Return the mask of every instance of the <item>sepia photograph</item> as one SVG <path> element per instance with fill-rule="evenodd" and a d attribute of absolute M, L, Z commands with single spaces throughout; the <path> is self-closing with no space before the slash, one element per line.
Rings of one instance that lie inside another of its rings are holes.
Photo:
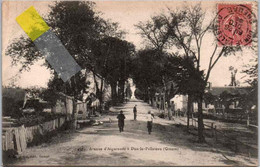
<path fill-rule="evenodd" d="M 3 0 L 2 5 L 2 150 L 2 166 L 9 167 L 17 166 L 74 167 L 78 166 L 91 167 L 131 166 L 140 167 L 174 167 L 188 166 L 255 167 L 259 166 L 258 151 L 258 1 L 221 1 L 217 0 L 187 1 L 182 0 L 154 1 L 109 0 L 99 1 L 82 0 L 78 1 L 63 0 L 55 1 L 33 1 Z"/>

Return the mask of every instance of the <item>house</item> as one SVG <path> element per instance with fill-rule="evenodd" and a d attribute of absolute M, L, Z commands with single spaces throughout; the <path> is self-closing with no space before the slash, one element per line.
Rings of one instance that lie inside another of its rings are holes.
<path fill-rule="evenodd" d="M 90 72 L 86 74 L 87 81 L 89 82 L 88 89 L 88 93 L 83 95 L 85 96 L 82 98 L 87 101 L 87 104 L 90 99 L 91 101 L 92 102 L 88 105 L 94 108 L 98 108 L 100 105 L 100 101 L 98 100 L 97 91 L 101 89 L 102 87 L 103 97 L 103 102 L 106 102 L 111 99 L 111 88 L 110 88 L 108 83 L 103 79 L 102 78 L 101 76 L 97 74 L 92 74 L 94 73 Z"/>
<path fill-rule="evenodd" d="M 69 117 L 71 117 L 73 113 L 73 97 L 66 95 L 63 93 L 57 93 L 58 97 L 58 98 L 56 102 L 55 106 L 53 106 L 52 111 L 54 113 L 60 113 L 65 114 Z M 77 116 L 79 113 L 81 118 L 87 118 L 90 112 L 88 108 L 87 107 L 87 102 L 83 101 L 77 100 L 76 105 L 76 112 Z"/>
<path fill-rule="evenodd" d="M 250 91 L 250 87 L 230 86 L 225 86 L 223 87 L 213 87 L 206 90 L 206 94 L 208 94 L 212 95 L 213 99 L 211 102 L 206 104 L 207 100 L 206 99 L 204 103 L 205 105 L 204 109 L 215 109 L 216 113 L 227 112 L 231 113 L 237 111 L 242 111 L 244 104 L 243 106 L 242 101 L 243 97 L 247 95 Z M 210 97 L 207 99 L 211 99 Z"/>
<path fill-rule="evenodd" d="M 176 95 L 171 99 L 170 100 L 171 103 L 174 103 L 175 107 L 175 110 L 180 110 L 178 111 L 186 112 L 187 110 L 188 97 L 189 96 L 185 95 L 178 94 Z"/>
<path fill-rule="evenodd" d="M 152 106 L 157 108 L 161 110 L 163 110 L 168 106 L 169 108 L 169 105 L 166 104 L 167 100 L 171 100 L 170 98 L 168 99 L 168 95 L 169 96 L 175 95 L 177 91 L 177 87 L 176 83 L 172 82 L 174 81 L 170 81 L 166 83 L 165 84 L 163 87 L 157 87 L 156 90 L 154 97 L 152 99 L 152 103 L 151 101 Z"/>
<path fill-rule="evenodd" d="M 96 113 L 100 108 L 100 100 L 99 100 L 96 92 L 102 88 L 103 94 L 103 102 L 110 100 L 111 90 L 109 86 L 103 78 L 98 74 L 94 74 L 91 72 L 86 72 L 86 80 L 89 84 L 88 86 L 87 93 L 83 93 L 83 101 L 77 100 L 77 105 L 76 109 L 77 115 L 80 115 L 80 118 L 84 118 L 95 115 L 95 111 Z M 59 94 L 59 98 L 56 103 L 55 107 L 53 108 L 53 112 L 60 113 L 65 113 L 70 116 L 73 112 L 73 98 L 64 94 L 60 93 Z"/>
<path fill-rule="evenodd" d="M 202 107 L 204 114 L 210 114 L 239 113 L 243 113 L 244 106 L 242 100 L 243 97 L 247 95 L 250 91 L 250 87 L 232 86 L 216 87 L 212 87 L 210 82 L 205 91 L 204 100 L 202 104 Z M 177 94 L 176 93 L 178 89 L 176 84 L 172 81 L 166 83 L 163 87 L 156 88 L 156 92 L 151 102 L 152 106 L 158 108 L 156 109 L 164 110 L 167 105 L 166 104 L 167 100 L 167 96 L 173 96 L 170 100 L 170 106 L 173 102 L 175 110 L 178 110 L 185 113 L 187 112 L 188 96 L 189 95 Z M 198 102 L 193 102 L 192 108 L 194 112 L 198 112 Z"/>
<path fill-rule="evenodd" d="M 237 111 L 242 111 L 243 107 L 241 103 L 241 96 L 246 95 L 249 93 L 250 89 L 249 87 L 239 87 L 229 86 L 225 86 L 223 87 L 211 87 L 207 89 L 204 97 L 204 101 L 202 104 L 202 108 L 204 113 L 212 113 L 223 114 L 227 112 L 227 108 L 230 113 Z M 183 112 L 187 112 L 187 106 L 188 96 L 186 95 L 176 94 L 171 100 L 172 103 L 174 101 L 175 106 L 175 110 L 179 110 Z M 193 110 L 194 112 L 198 112 L 198 104 L 197 102 L 193 102 Z"/>

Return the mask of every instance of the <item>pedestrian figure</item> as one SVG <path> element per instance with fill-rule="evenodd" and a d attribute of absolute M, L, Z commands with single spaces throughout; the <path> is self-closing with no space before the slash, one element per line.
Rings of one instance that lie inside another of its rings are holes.
<path fill-rule="evenodd" d="M 117 116 L 118 122 L 119 131 L 121 132 L 124 131 L 124 121 L 125 117 L 122 110 L 121 110 L 119 115 Z"/>
<path fill-rule="evenodd" d="M 151 111 L 148 111 L 147 119 L 147 123 L 148 133 L 151 134 L 152 130 L 153 118 L 154 120 L 153 114 L 151 114 Z"/>
<path fill-rule="evenodd" d="M 137 105 L 135 105 L 133 109 L 134 116 L 134 120 L 136 120 L 137 116 L 137 107 L 136 109 Z"/>

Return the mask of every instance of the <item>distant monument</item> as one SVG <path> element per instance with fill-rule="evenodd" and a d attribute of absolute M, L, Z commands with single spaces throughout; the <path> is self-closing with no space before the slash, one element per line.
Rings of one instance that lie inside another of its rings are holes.
<path fill-rule="evenodd" d="M 134 100 L 136 99 L 134 92 L 135 94 L 136 87 L 134 83 L 133 84 L 133 79 L 131 78 L 129 79 L 130 87 L 132 92 L 131 99 Z"/>

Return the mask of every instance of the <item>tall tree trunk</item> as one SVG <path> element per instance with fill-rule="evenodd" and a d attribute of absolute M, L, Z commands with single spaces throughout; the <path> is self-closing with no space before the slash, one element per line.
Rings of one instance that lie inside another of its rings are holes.
<path fill-rule="evenodd" d="M 124 101 L 125 93 L 124 95 L 125 86 L 125 82 L 126 81 L 123 80 L 119 81 L 119 90 L 118 95 L 121 103 L 125 102 Z"/>
<path fill-rule="evenodd" d="M 101 85 L 99 98 L 101 106 L 103 103 L 103 94 L 104 90 L 103 92 L 104 88 L 104 80 L 102 77 L 101 81 Z"/>
<path fill-rule="evenodd" d="M 72 101 L 73 102 L 72 107 L 72 122 L 70 123 L 72 123 L 71 127 L 72 125 L 71 129 L 75 130 L 77 126 L 77 98 L 76 100 L 77 94 L 77 87 L 75 87 L 74 91 L 73 96 L 74 94 Z M 74 84 L 74 86 L 77 84 L 76 81 L 75 75 L 72 79 L 71 84 Z"/>
<path fill-rule="evenodd" d="M 73 102 L 72 115 L 71 129 L 74 130 L 76 129 L 77 125 L 77 102 L 75 98 L 73 98 Z"/>
<path fill-rule="evenodd" d="M 202 103 L 203 101 L 203 94 L 202 92 L 198 98 L 198 142 L 202 143 L 205 142 L 205 138 L 203 134 L 204 130 L 203 117 Z"/>
<path fill-rule="evenodd" d="M 111 88 L 112 100 L 112 104 L 115 105 L 116 105 L 117 99 L 117 86 L 116 82 L 112 82 L 111 84 Z"/>
<path fill-rule="evenodd" d="M 151 105 L 153 106 L 154 105 L 154 101 L 152 95 L 150 99 L 151 101 Z"/>
<path fill-rule="evenodd" d="M 99 97 L 99 92 L 100 92 L 98 84 L 99 84 L 97 80 L 96 81 L 96 76 L 94 72 L 93 71 L 93 76 L 96 89 L 96 96 Z"/>
<path fill-rule="evenodd" d="M 146 101 L 149 105 L 149 95 L 148 90 L 145 90 L 145 103 Z"/>
<path fill-rule="evenodd" d="M 187 110 L 187 130 L 189 130 L 189 125 L 190 115 L 192 112 L 192 99 L 191 94 L 188 94 Z"/>
<path fill-rule="evenodd" d="M 97 108 L 100 110 L 101 110 L 101 106 L 103 102 L 103 93 L 102 89 L 103 85 L 103 79 L 101 79 L 101 85 L 99 89 L 99 84 L 96 78 L 96 76 L 94 72 L 93 71 L 93 76 L 96 89 L 96 96 L 100 103 L 99 107 Z"/>

